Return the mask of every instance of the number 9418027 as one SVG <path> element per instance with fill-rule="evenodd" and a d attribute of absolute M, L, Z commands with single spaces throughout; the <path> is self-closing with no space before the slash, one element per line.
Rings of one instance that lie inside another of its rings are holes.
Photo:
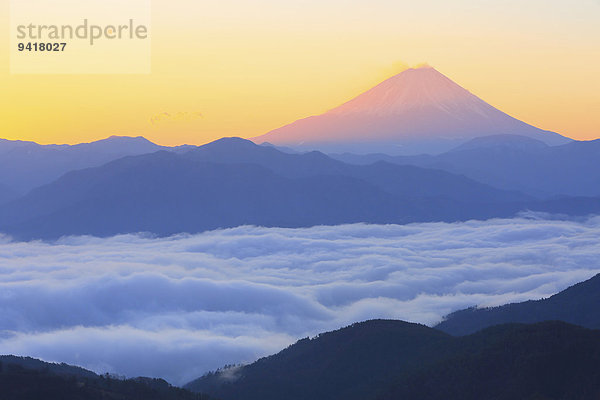
<path fill-rule="evenodd" d="M 25 51 L 34 52 L 32 51 L 39 52 L 61 52 L 65 50 L 67 43 L 58 43 L 31 42 L 27 43 L 18 43 L 18 51 L 22 52 Z"/>

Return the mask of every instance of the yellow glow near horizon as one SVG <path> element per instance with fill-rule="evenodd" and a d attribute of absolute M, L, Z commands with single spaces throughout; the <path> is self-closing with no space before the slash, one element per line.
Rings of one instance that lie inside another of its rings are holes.
<path fill-rule="evenodd" d="M 299 0 L 283 2 L 268 0 L 175 1 L 153 0 L 152 73 L 147 75 L 10 75 L 8 67 L 8 36 L 5 29 L 0 34 L 0 137 L 48 143 L 76 143 L 100 139 L 112 135 L 142 136 L 164 145 L 200 144 L 225 136 L 254 137 L 293 121 L 331 109 L 410 65 L 426 62 L 500 110 L 533 125 L 581 140 L 600 138 L 600 24 L 600 1 L 582 0 L 575 4 L 557 0 L 539 1 L 424 0 L 415 5 L 413 1 Z M 2 0 L 0 26 L 8 26 L 8 1 Z M 155 119 L 165 113 L 189 117 Z"/>

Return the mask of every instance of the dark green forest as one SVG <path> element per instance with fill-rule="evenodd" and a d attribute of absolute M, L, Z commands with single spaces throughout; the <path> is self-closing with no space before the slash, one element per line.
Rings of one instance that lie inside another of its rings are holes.
<path fill-rule="evenodd" d="M 546 299 L 528 301 L 489 308 L 473 308 L 457 311 L 449 315 L 439 324 L 435 328 L 453 335 L 464 335 L 474 333 L 490 326 L 508 323 L 532 323 L 553 320 L 558 320 L 593 329 L 600 329 L 600 314 L 598 310 L 600 303 L 600 273 L 590 279 L 572 286 Z"/>
<path fill-rule="evenodd" d="M 357 324 L 310 339 L 303 339 L 279 353 L 235 370 L 210 374 L 186 385 L 192 390 L 205 392 L 225 400 L 304 400 L 309 399 L 332 400 L 404 400 L 408 399 L 505 400 L 521 399 L 542 400 L 600 400 L 600 332 L 560 322 L 546 322 L 529 325 L 521 324 L 508 324 L 489 328 L 469 336 L 455 337 L 425 326 L 398 321 L 374 320 Z"/>
<path fill-rule="evenodd" d="M 5 400 L 177 400 L 212 400 L 209 396 L 190 392 L 180 388 L 173 387 L 165 381 L 160 379 L 140 378 L 123 380 L 111 377 L 107 375 L 97 375 L 92 372 L 76 367 L 68 366 L 64 364 L 51 364 L 28 358 L 5 356 L 0 358 L 0 399 Z"/>

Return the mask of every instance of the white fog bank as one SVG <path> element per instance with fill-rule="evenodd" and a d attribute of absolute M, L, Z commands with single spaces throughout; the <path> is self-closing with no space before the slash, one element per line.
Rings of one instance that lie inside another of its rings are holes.
<path fill-rule="evenodd" d="M 79 365 L 100 372 L 161 377 L 179 385 L 225 364 L 247 362 L 278 351 L 298 339 L 369 318 L 394 318 L 433 325 L 451 311 L 475 305 L 494 305 L 546 297 L 600 272 L 600 216 L 580 221 L 520 219 L 403 225 L 350 225 L 296 229 L 244 227 L 162 239 L 127 234 L 110 238 L 70 237 L 51 244 L 39 242 L 15 243 L 0 237 L 0 353 L 23 355 Z"/>

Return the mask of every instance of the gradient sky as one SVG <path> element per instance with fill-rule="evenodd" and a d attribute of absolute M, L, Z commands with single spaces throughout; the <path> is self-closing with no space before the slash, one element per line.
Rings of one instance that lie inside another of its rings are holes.
<path fill-rule="evenodd" d="M 209 1 L 187 0 L 152 0 L 152 73 L 147 75 L 10 75 L 8 60 L 9 45 L 7 28 L 0 31 L 0 137 L 50 143 L 74 143 L 99 139 L 112 135 L 142 135 L 162 145 L 199 144 L 224 136 L 254 137 L 303 117 L 327 111 L 410 65 L 426 62 L 462 86 L 504 112 L 536 126 L 582 140 L 600 138 L 600 0 L 457 0 L 453 1 L 355 0 L 229 0 Z M 8 0 L 0 0 L 0 27 L 8 26 Z M 176 118 L 159 117 L 165 113 L 180 116 Z"/>

